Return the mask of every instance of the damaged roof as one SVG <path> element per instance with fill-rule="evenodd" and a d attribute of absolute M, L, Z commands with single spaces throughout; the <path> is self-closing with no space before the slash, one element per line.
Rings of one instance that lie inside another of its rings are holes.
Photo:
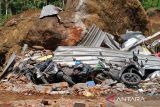
<path fill-rule="evenodd" d="M 44 7 L 43 6 L 43 10 L 42 8 L 41 14 L 39 18 L 43 18 L 47 16 L 50 16 L 59 14 L 60 11 L 62 11 L 62 9 L 53 5 L 48 5 Z"/>
<path fill-rule="evenodd" d="M 91 28 L 90 28 L 85 36 L 78 45 L 79 46 L 95 47 L 99 47 L 103 44 L 102 43 L 106 44 L 109 48 L 117 50 L 121 49 L 120 48 L 119 43 L 114 40 L 114 36 L 113 36 L 110 34 L 106 32 L 104 32 L 94 24 L 93 24 Z"/>

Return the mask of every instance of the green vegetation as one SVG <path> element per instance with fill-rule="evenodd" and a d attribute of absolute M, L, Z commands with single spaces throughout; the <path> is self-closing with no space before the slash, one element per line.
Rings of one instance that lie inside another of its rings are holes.
<path fill-rule="evenodd" d="M 64 2 L 67 0 L 0 0 L 0 26 L 2 25 L 4 21 L 13 15 L 15 15 L 23 11 L 30 9 L 42 8 L 44 6 L 48 4 L 53 4 L 55 5 L 63 8 L 64 4 Z M 146 10 L 150 8 L 156 8 L 160 10 L 160 0 L 140 0 L 142 4 Z"/>
<path fill-rule="evenodd" d="M 63 7 L 64 3 L 64 0 L 0 0 L 0 26 L 4 24 L 2 23 L 7 19 L 13 15 L 15 15 L 26 10 L 31 9 L 41 8 L 46 5 L 49 4 L 53 4 L 60 7 Z"/>
<path fill-rule="evenodd" d="M 142 4 L 145 9 L 146 10 L 150 8 L 156 8 L 160 10 L 160 0 L 140 0 Z"/>

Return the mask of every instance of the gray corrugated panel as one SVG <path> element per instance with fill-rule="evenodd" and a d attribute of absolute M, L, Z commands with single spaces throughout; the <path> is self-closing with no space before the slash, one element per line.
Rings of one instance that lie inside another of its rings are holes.
<path fill-rule="evenodd" d="M 100 31 L 102 32 L 98 32 L 100 33 L 95 37 L 97 38 L 93 40 L 95 41 L 93 41 L 91 46 L 94 47 L 92 46 L 96 47 L 100 47 L 103 41 L 105 36 L 106 36 L 104 32 Z"/>
<path fill-rule="evenodd" d="M 77 56 L 79 55 L 69 55 L 67 56 L 62 56 L 64 57 L 59 56 L 55 56 L 54 60 L 57 61 L 63 61 L 61 62 L 66 61 L 72 61 L 74 57 L 75 58 L 83 61 L 96 60 L 97 60 L 99 59 L 97 58 L 101 56 L 92 56 L 93 57 L 89 56 L 85 56 L 83 55 L 84 58 L 78 58 L 79 56 L 83 57 L 81 55 Z M 125 61 L 126 59 L 128 63 L 129 58 L 125 57 L 121 57 L 111 56 L 103 56 L 103 57 L 106 61 L 108 63 L 116 63 L 114 62 L 118 63 L 116 62 L 121 62 L 121 63 Z M 141 63 L 141 61 L 146 65 L 159 65 L 160 67 L 160 62 L 156 61 L 148 60 L 148 61 L 146 64 L 144 59 L 139 59 L 139 63 Z M 88 58 L 89 57 L 91 58 Z"/>
<path fill-rule="evenodd" d="M 53 5 L 48 5 L 44 7 L 43 8 L 41 12 L 41 14 L 39 18 L 42 18 L 47 16 L 56 15 L 61 11 L 62 11 L 62 9 Z"/>
<path fill-rule="evenodd" d="M 103 48 L 96 48 L 80 47 L 58 47 L 56 51 L 55 50 L 55 55 L 54 60 L 57 61 L 63 62 L 70 61 L 68 62 L 72 61 L 72 58 L 75 57 L 75 58 L 78 57 L 82 59 L 82 61 L 97 60 L 98 60 L 97 58 L 99 57 L 104 57 L 106 59 L 107 63 L 117 63 L 122 62 L 126 59 L 132 58 L 132 53 L 128 52 L 119 51 Z M 160 68 L 160 58 L 152 56 L 140 55 L 138 55 L 138 56 L 141 62 L 141 60 L 142 60 L 144 63 L 147 58 L 148 60 L 148 62 L 144 64 L 148 66 L 159 66 Z M 101 51 L 102 56 L 100 54 Z M 85 58 L 82 58 L 83 57 Z M 118 60 L 120 61 L 117 61 Z"/>
<path fill-rule="evenodd" d="M 112 44 L 113 45 L 119 50 L 121 48 L 119 43 L 113 39 L 114 37 L 114 36 L 108 33 L 105 34 L 107 35 L 109 39 Z"/>
<path fill-rule="evenodd" d="M 101 30 L 97 27 L 95 26 L 97 25 L 93 25 L 89 30 L 87 34 L 86 35 L 79 44 L 81 46 L 90 46 L 90 48 L 93 44 L 94 39 L 96 39 L 96 35 L 97 37 L 100 31 Z"/>
<path fill-rule="evenodd" d="M 91 35 L 89 40 L 85 46 L 89 46 L 92 47 L 92 44 L 96 37 L 97 36 L 98 36 L 100 30 L 101 29 L 97 28 L 94 33 L 94 34 Z"/>
<path fill-rule="evenodd" d="M 72 60 L 54 60 L 55 62 L 68 65 L 74 65 L 74 61 Z M 98 60 L 94 59 L 95 60 L 81 60 L 82 62 L 87 64 L 94 65 L 98 64 Z M 160 65 L 156 64 L 151 64 L 153 65 L 149 64 L 144 64 L 146 68 L 150 68 L 154 69 L 155 66 L 157 68 L 155 69 L 160 69 Z M 120 65 L 125 63 L 122 61 L 118 61 L 110 60 L 108 61 L 106 60 L 106 63 L 110 63 L 114 65 L 116 64 Z M 108 58 L 104 58 L 106 59 Z M 75 56 L 75 58 L 76 58 L 76 57 Z"/>
<path fill-rule="evenodd" d="M 89 41 L 85 41 L 87 42 L 83 45 L 86 46 L 91 46 L 92 41 L 93 41 L 95 36 L 96 36 L 99 31 L 99 28 L 96 28 L 93 33 L 93 34 L 89 36 L 87 40 Z"/>
<path fill-rule="evenodd" d="M 84 46 L 88 41 L 91 35 L 95 32 L 96 28 L 96 25 L 95 24 L 93 25 L 92 26 L 89 30 L 88 33 L 87 33 L 79 44 L 79 46 Z"/>
<path fill-rule="evenodd" d="M 78 46 L 83 45 L 88 36 L 92 31 L 94 28 L 95 27 L 97 27 L 93 24 L 86 34 L 83 38 L 78 45 Z"/>
<path fill-rule="evenodd" d="M 63 57 L 61 56 L 58 56 L 54 57 L 54 60 L 61 61 L 67 60 L 68 61 L 73 61 L 74 55 L 73 57 L 67 56 Z M 76 56 L 76 59 L 79 60 L 96 60 L 99 59 L 95 56 L 84 56 L 86 57 L 82 56 Z"/>
<path fill-rule="evenodd" d="M 72 51 L 77 52 L 77 56 L 79 52 L 85 52 L 87 56 L 88 54 L 89 56 L 89 52 L 98 52 L 97 55 L 100 51 L 103 55 L 110 55 L 110 53 L 112 57 L 112 55 L 116 56 L 114 55 L 118 56 L 129 57 L 131 58 L 132 57 L 132 53 L 130 52 L 118 51 L 110 49 L 104 48 L 95 48 L 91 47 L 93 48 L 89 47 L 91 48 L 85 47 L 81 48 L 83 47 L 75 47 L 67 48 L 67 46 L 65 50 L 65 47 L 59 47 L 55 52 L 55 53 L 59 52 L 63 52 L 63 54 L 61 54 L 62 56 L 66 54 L 67 56 L 68 54 L 67 55 L 68 50 L 70 53 Z M 158 60 L 159 62 L 160 58 L 158 58 L 154 56 L 139 55 L 138 54 L 139 57 L 144 59 L 149 58 L 152 60 Z M 71 53 L 70 55 L 72 55 Z"/>
<path fill-rule="evenodd" d="M 67 51 L 65 52 L 54 52 L 54 55 L 57 56 L 65 56 L 72 55 L 79 56 L 86 55 L 84 56 L 88 55 L 93 56 L 99 55 L 99 52 L 94 51 L 96 52 L 89 52 L 85 51 L 87 52 L 81 51 Z"/>
<path fill-rule="evenodd" d="M 100 29 L 94 24 L 93 26 L 92 24 L 92 26 L 89 30 L 87 34 L 86 34 L 82 40 L 78 45 L 79 46 L 83 46 L 96 47 L 100 47 L 103 41 L 104 41 L 106 45 L 113 49 L 118 49 L 116 50 L 120 49 L 118 42 L 117 43 L 114 39 L 113 41 L 111 35 L 112 37 L 112 35 L 108 33 L 104 32 Z M 104 33 L 106 33 L 107 40 L 103 40 L 105 39 Z"/>
<path fill-rule="evenodd" d="M 59 46 L 56 50 L 55 52 L 71 51 L 75 51 L 88 52 L 100 52 L 109 53 L 113 54 L 113 53 L 117 55 L 121 54 L 125 56 L 131 56 L 132 58 L 132 54 L 134 53 L 130 52 L 119 51 L 107 48 L 99 47 L 100 48 L 90 47 L 83 47 L 77 46 L 79 47 L 75 46 Z M 145 58 L 143 59 L 147 58 L 151 60 L 156 60 L 160 61 L 160 58 L 158 57 L 146 55 L 138 55 L 140 59 L 141 58 Z"/>
<path fill-rule="evenodd" d="M 100 56 L 99 52 L 86 52 L 88 51 L 84 52 L 76 51 L 77 52 L 72 53 L 74 52 L 55 52 L 55 57 L 73 57 L 77 56 L 75 57 L 79 56 L 80 58 L 80 56 L 87 57 L 89 56 L 94 57 L 100 57 Z M 128 55 L 125 55 L 125 56 L 122 54 L 117 54 L 106 52 L 102 52 L 103 57 L 107 59 L 105 60 L 117 59 L 118 58 L 125 59 L 129 59 L 133 57 L 132 54 Z M 144 57 L 139 57 L 139 60 L 141 60 L 145 62 L 146 60 L 146 58 L 148 59 L 148 63 L 152 64 L 153 63 L 158 63 L 160 66 L 160 60 L 156 59 L 156 60 L 151 58 L 151 59 L 148 58 L 146 57 L 148 56 Z"/>
<path fill-rule="evenodd" d="M 160 31 L 156 33 L 151 36 L 148 37 L 137 42 L 135 44 L 128 47 L 126 47 L 120 50 L 126 51 L 129 51 L 137 46 L 150 40 L 157 37 L 160 37 Z"/>
<path fill-rule="evenodd" d="M 109 47 L 112 49 L 118 50 L 111 42 L 109 39 L 108 35 L 106 35 L 104 39 L 104 43 Z"/>

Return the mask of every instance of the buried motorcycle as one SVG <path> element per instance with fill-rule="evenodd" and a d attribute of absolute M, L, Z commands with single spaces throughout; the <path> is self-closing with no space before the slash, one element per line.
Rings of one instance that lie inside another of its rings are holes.
<path fill-rule="evenodd" d="M 103 70 L 98 69 L 100 70 L 91 67 L 90 65 L 86 64 L 83 63 L 79 60 L 74 59 L 75 63 L 74 67 L 73 68 L 73 72 L 71 76 L 74 82 L 75 81 L 76 83 L 80 82 L 84 82 L 88 81 L 93 80 L 97 83 L 101 82 L 106 79 L 102 76 L 100 75 L 104 74 L 103 71 Z M 101 76 L 103 78 L 98 78 Z"/>
<path fill-rule="evenodd" d="M 61 66 L 55 63 L 51 60 L 47 60 L 38 64 L 34 65 L 30 63 L 33 61 L 29 60 L 25 61 L 27 62 L 23 62 L 19 64 L 18 73 L 21 74 L 25 75 L 28 79 L 29 80 L 36 84 L 48 84 L 56 82 L 65 81 L 69 83 L 70 85 L 74 85 L 75 84 L 72 80 L 72 78 L 65 74 L 61 68 Z"/>
<path fill-rule="evenodd" d="M 107 64 L 105 61 L 105 59 L 101 58 L 98 59 L 100 60 L 99 63 L 101 66 L 105 71 L 104 74 L 105 72 L 107 76 L 108 74 L 113 80 L 117 80 L 119 82 L 123 82 L 125 85 L 130 86 L 136 86 L 140 83 L 145 71 L 143 63 L 141 61 L 141 64 L 139 64 L 137 55 L 133 52 L 133 58 L 129 59 L 129 61 L 124 63 L 126 64 L 122 66 L 118 65 L 113 66 L 112 64 Z M 121 69 L 116 69 L 119 68 Z"/>
<path fill-rule="evenodd" d="M 93 80 L 97 83 L 100 83 L 105 80 L 108 76 L 115 80 L 119 82 L 123 82 L 125 85 L 130 86 L 137 86 L 141 81 L 143 74 L 144 70 L 143 68 L 143 64 L 139 64 L 138 62 L 138 58 L 133 52 L 133 58 L 130 59 L 126 64 L 122 66 L 118 65 L 114 66 L 112 64 L 106 63 L 105 59 L 101 58 L 97 58 L 99 59 L 99 61 L 96 67 L 97 68 L 93 68 L 89 65 L 85 64 L 80 61 L 74 59 L 75 63 L 77 63 L 73 71 L 74 71 L 72 76 L 73 80 L 81 80 L 83 82 L 87 81 L 88 79 Z M 121 69 L 116 69 L 119 68 Z"/>

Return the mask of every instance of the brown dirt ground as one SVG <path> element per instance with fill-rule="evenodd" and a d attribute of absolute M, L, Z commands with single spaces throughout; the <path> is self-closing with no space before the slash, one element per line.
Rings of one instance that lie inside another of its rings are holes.
<path fill-rule="evenodd" d="M 89 102 L 92 107 L 95 107 L 95 105 L 100 104 L 106 105 L 108 102 L 105 100 L 107 96 L 99 97 L 84 97 L 80 96 L 62 95 L 52 95 L 38 94 L 28 95 L 20 94 L 9 92 L 0 92 L 0 107 L 6 107 L 6 105 L 7 104 L 12 104 L 16 102 L 17 104 L 21 103 L 23 104 L 24 102 L 29 105 L 31 105 L 28 101 L 28 100 L 33 101 L 33 104 L 38 103 L 40 103 L 40 100 L 45 99 L 47 101 L 63 103 L 65 100 L 68 103 L 72 102 L 83 101 L 88 104 Z M 111 107 L 142 107 L 159 107 L 159 102 L 160 96 L 149 96 L 138 94 L 132 94 L 126 95 L 123 93 L 122 93 L 118 96 L 138 96 L 143 97 L 145 98 L 145 102 L 118 102 L 118 104 L 111 104 L 110 103 Z M 126 106 L 126 104 L 129 104 L 129 106 Z M 12 106 L 7 106 L 7 107 L 11 107 Z M 101 107 L 105 107 L 107 106 L 103 106 Z M 60 106 L 55 106 L 58 107 Z M 27 105 L 26 107 L 28 107 Z M 70 105 L 69 107 L 71 107 Z"/>

